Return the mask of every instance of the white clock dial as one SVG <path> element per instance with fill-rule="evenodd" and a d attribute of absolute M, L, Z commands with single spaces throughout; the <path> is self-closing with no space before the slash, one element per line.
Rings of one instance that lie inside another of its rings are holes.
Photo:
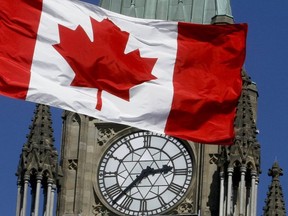
<path fill-rule="evenodd" d="M 98 183 L 100 192 L 107 203 L 116 211 L 125 215 L 155 215 L 167 211 L 172 207 L 184 196 L 190 185 L 192 177 L 192 160 L 191 156 L 184 145 L 178 140 L 172 137 L 166 136 L 144 131 L 140 131 L 128 135 L 120 139 L 110 146 L 100 161 L 98 173 Z"/>

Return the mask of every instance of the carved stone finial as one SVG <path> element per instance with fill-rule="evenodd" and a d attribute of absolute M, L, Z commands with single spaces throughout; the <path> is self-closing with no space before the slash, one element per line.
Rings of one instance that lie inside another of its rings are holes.
<path fill-rule="evenodd" d="M 277 179 L 278 180 L 280 176 L 283 176 L 283 172 L 282 168 L 280 168 L 278 163 L 279 162 L 275 161 L 271 169 L 269 169 L 268 174 L 268 176 L 271 176 L 273 181 L 273 179 L 275 180 Z"/>

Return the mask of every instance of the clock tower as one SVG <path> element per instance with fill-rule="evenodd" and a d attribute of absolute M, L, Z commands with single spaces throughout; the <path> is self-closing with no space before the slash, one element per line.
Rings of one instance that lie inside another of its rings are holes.
<path fill-rule="evenodd" d="M 65 111 L 63 117 L 63 133 L 60 164 L 63 175 L 60 181 L 57 211 L 57 215 L 64 216 L 79 216 L 144 215 L 202 215 L 206 216 L 225 215 L 243 215 L 256 216 L 257 186 L 258 185 L 260 148 L 256 138 L 257 131 L 256 126 L 257 88 L 243 69 L 242 73 L 243 83 L 243 89 L 237 110 L 237 116 L 235 120 L 236 138 L 233 145 L 229 147 L 206 144 L 202 144 L 141 130 L 124 125 L 105 122 L 87 116 Z M 211 23 L 218 24 L 226 24 L 233 23 L 230 4 L 228 0 L 215 1 L 191 0 L 102 0 L 99 5 L 112 11 L 134 17 L 191 22 L 205 24 Z"/>

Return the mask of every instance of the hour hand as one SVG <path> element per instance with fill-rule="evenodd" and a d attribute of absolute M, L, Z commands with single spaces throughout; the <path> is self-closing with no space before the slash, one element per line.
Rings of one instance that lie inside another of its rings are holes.
<path fill-rule="evenodd" d="M 172 167 L 167 165 L 163 165 L 162 168 L 158 169 L 153 169 L 149 172 L 152 172 L 150 174 L 154 175 L 155 174 L 164 172 L 163 173 L 165 174 L 172 170 Z"/>
<path fill-rule="evenodd" d="M 138 182 L 136 184 L 140 183 L 143 179 L 148 177 L 149 175 L 153 175 L 155 174 L 164 172 L 164 174 L 165 174 L 172 170 L 172 167 L 167 165 L 163 165 L 162 168 L 156 169 L 152 168 L 148 166 L 143 170 L 142 171 L 138 177 L 137 175 L 137 178 L 131 183 L 132 185 L 134 181 Z"/>

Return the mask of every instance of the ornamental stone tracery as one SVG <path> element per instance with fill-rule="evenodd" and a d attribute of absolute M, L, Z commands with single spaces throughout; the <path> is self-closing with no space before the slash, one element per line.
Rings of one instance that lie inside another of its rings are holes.
<path fill-rule="evenodd" d="M 77 170 L 78 162 L 78 160 L 76 159 L 69 159 L 68 162 L 68 169 L 71 170 Z"/>
<path fill-rule="evenodd" d="M 97 134 L 97 143 L 101 146 L 105 145 L 109 140 L 111 138 L 114 136 L 115 136 L 116 133 L 113 128 L 104 128 L 98 127 Z"/>
<path fill-rule="evenodd" d="M 172 211 L 169 215 L 179 215 L 183 214 L 187 215 L 188 214 L 192 214 L 194 210 L 194 203 L 192 199 L 188 198 L 187 198 L 179 205 L 178 206 L 178 207 Z"/>

